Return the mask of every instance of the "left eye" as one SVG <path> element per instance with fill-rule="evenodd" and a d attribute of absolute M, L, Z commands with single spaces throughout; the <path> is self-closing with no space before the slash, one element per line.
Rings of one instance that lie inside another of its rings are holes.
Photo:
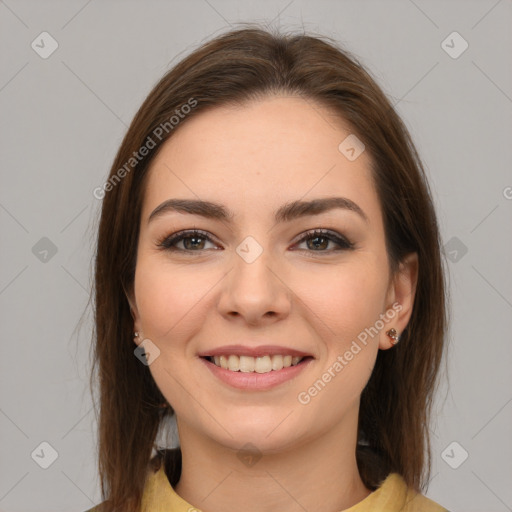
<path fill-rule="evenodd" d="M 298 241 L 302 243 L 306 242 L 308 248 L 312 247 L 316 248 L 312 252 L 333 252 L 331 251 L 320 251 L 316 249 L 325 249 L 329 242 L 333 242 L 341 248 L 340 250 L 346 250 L 354 248 L 354 244 L 343 237 L 332 232 L 324 230 L 314 230 L 314 231 L 306 233 L 307 234 Z M 312 246 L 310 242 L 312 242 Z"/>

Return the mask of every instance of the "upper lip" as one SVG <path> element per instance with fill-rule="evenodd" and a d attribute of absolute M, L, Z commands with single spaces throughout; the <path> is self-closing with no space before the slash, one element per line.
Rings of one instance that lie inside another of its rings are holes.
<path fill-rule="evenodd" d="M 201 357 L 235 355 L 242 356 L 261 357 L 267 355 L 281 355 L 285 356 L 287 355 L 303 357 L 311 356 L 311 354 L 298 350 L 286 347 L 273 345 L 248 346 L 242 345 L 226 345 L 217 348 L 203 351 L 198 354 Z"/>

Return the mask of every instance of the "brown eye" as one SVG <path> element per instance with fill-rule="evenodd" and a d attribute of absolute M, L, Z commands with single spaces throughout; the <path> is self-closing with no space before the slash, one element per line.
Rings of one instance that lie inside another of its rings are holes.
<path fill-rule="evenodd" d="M 199 252 L 205 249 L 205 244 L 208 242 L 213 243 L 209 236 L 203 232 L 194 230 L 192 231 L 185 231 L 176 233 L 161 240 L 157 245 L 165 250 L 174 251 L 178 251 Z M 179 242 L 183 242 L 183 248 L 177 247 Z"/>
<path fill-rule="evenodd" d="M 205 239 L 201 238 L 194 235 L 190 235 L 192 236 L 186 236 L 181 239 L 184 243 L 184 248 L 187 250 L 200 249 L 204 249 Z"/>
<path fill-rule="evenodd" d="M 329 253 L 335 250 L 346 250 L 354 248 L 354 244 L 343 237 L 329 231 L 323 230 L 314 230 L 314 231 L 306 233 L 306 235 L 300 239 L 299 243 L 306 242 L 308 249 L 313 252 L 325 252 Z M 325 250 L 331 241 L 340 247 L 342 249 Z"/>
<path fill-rule="evenodd" d="M 328 237 L 324 236 L 315 236 L 314 238 L 310 237 L 307 238 L 306 241 L 308 248 L 313 249 L 326 249 L 329 244 L 330 240 L 331 241 Z"/>

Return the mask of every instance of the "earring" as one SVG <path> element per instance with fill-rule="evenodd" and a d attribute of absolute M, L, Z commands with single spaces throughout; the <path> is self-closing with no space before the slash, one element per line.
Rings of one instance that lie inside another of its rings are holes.
<path fill-rule="evenodd" d="M 138 340 L 136 339 L 139 338 L 139 332 L 134 332 L 133 337 L 134 335 L 134 341 Z"/>
<path fill-rule="evenodd" d="M 397 344 L 399 340 L 399 336 L 397 332 L 394 328 L 392 328 L 385 333 L 388 335 L 391 339 L 392 337 L 392 342 L 391 340 L 392 345 L 396 345 Z"/>

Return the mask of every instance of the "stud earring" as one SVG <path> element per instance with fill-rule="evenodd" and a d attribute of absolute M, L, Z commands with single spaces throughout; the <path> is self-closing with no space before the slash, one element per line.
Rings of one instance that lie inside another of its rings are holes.
<path fill-rule="evenodd" d="M 399 340 L 399 336 L 397 332 L 394 328 L 389 329 L 391 330 L 386 331 L 386 334 L 392 339 L 391 341 L 392 345 L 396 345 L 397 344 Z"/>

